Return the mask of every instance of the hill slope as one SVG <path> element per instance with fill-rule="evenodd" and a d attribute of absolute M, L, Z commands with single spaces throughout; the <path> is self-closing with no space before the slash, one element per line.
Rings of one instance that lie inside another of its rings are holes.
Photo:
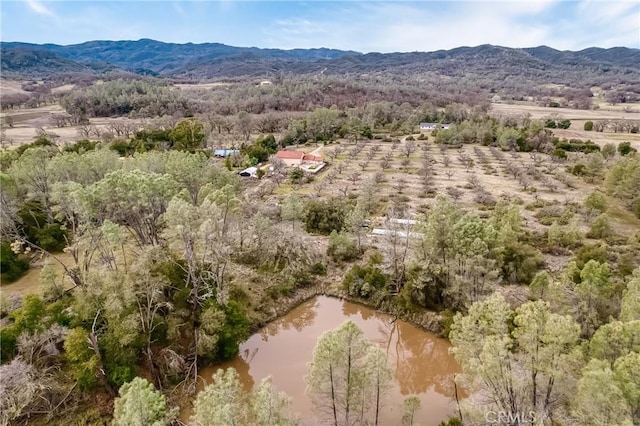
<path fill-rule="evenodd" d="M 146 74 L 174 77 L 205 78 L 259 76 L 285 72 L 297 74 L 319 73 L 336 74 L 354 74 L 390 72 L 396 75 L 431 72 L 449 76 L 493 75 L 498 79 L 512 75 L 545 76 L 551 81 L 576 71 L 590 70 L 599 74 L 614 71 L 635 75 L 640 74 L 640 50 L 621 47 L 607 49 L 591 48 L 576 52 L 556 50 L 546 46 L 518 49 L 487 45 L 429 52 L 394 53 L 384 54 L 376 53 L 362 54 L 357 52 L 328 49 L 299 49 L 289 50 L 234 47 L 218 43 L 188 44 L 165 43 L 147 39 L 135 41 L 91 41 L 80 44 L 64 46 L 52 44 L 39 45 L 15 42 L 2 43 L 2 71 L 6 76 L 41 77 L 68 72 L 87 72 L 96 73 L 117 69 Z"/>

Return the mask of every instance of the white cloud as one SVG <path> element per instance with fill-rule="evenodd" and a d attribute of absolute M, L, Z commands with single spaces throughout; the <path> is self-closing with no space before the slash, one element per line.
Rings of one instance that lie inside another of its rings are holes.
<path fill-rule="evenodd" d="M 186 17 L 186 13 L 179 2 L 172 2 L 172 6 L 176 13 L 182 17 Z"/>
<path fill-rule="evenodd" d="M 575 14 L 562 21 L 554 31 L 554 35 L 561 40 L 562 48 L 575 50 L 593 46 L 602 47 L 627 46 L 634 47 L 640 47 L 640 3 L 633 1 L 617 0 L 608 2 L 589 0 L 584 0 L 575 4 Z"/>
<path fill-rule="evenodd" d="M 544 0 L 538 1 L 505 0 L 501 1 L 467 0 L 469 1 L 408 3 L 400 2 L 363 2 L 332 5 L 328 2 L 325 12 L 279 21 L 263 31 L 267 34 L 266 40 L 273 47 L 327 47 L 356 50 L 365 52 L 374 51 L 388 52 L 397 51 L 427 51 L 457 47 L 490 44 L 512 47 L 528 47 L 546 45 L 557 48 L 575 50 L 595 45 L 607 47 L 617 45 L 636 46 L 640 44 L 638 38 L 640 5 L 635 1 L 607 2 L 589 0 L 581 1 Z"/>
<path fill-rule="evenodd" d="M 34 12 L 38 14 L 54 17 L 56 16 L 53 12 L 44 5 L 36 0 L 25 0 L 29 8 Z"/>

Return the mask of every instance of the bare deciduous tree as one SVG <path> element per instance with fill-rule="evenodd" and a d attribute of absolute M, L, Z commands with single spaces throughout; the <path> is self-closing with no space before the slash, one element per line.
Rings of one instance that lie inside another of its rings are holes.
<path fill-rule="evenodd" d="M 329 151 L 328 150 L 328 155 L 331 161 L 331 162 L 335 161 L 338 156 L 342 153 L 343 149 L 341 146 L 336 146 L 336 147 Z"/>
<path fill-rule="evenodd" d="M 415 142 L 411 141 L 406 141 L 402 149 L 402 152 L 407 158 L 411 156 L 417 149 Z"/>
<path fill-rule="evenodd" d="M 471 185 L 472 189 L 477 189 L 481 187 L 481 185 L 480 181 L 478 177 L 474 172 L 473 174 L 467 176 L 467 182 Z"/>
<path fill-rule="evenodd" d="M 353 172 L 346 178 L 355 185 L 359 181 L 361 177 L 360 173 L 356 172 Z"/>
<path fill-rule="evenodd" d="M 337 178 L 337 174 L 336 170 L 330 170 L 325 176 L 325 180 L 326 180 L 331 184 L 333 184 L 334 180 Z"/>
<path fill-rule="evenodd" d="M 313 185 L 313 188 L 317 197 L 320 197 L 325 188 L 326 184 L 325 184 L 324 180 L 317 180 L 319 181 L 315 181 Z"/>
<path fill-rule="evenodd" d="M 389 168 L 393 159 L 393 156 L 391 152 L 388 152 L 383 159 L 382 159 L 380 164 L 383 170 L 385 170 Z"/>
<path fill-rule="evenodd" d="M 463 190 L 462 192 L 459 188 L 453 187 L 448 187 L 447 190 L 447 192 L 449 196 L 456 201 L 463 195 Z"/>

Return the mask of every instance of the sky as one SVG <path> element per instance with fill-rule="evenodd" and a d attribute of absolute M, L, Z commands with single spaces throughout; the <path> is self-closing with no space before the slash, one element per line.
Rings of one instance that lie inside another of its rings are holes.
<path fill-rule="evenodd" d="M 74 44 L 92 40 L 134 40 L 148 38 L 166 42 L 187 43 L 217 42 L 235 46 L 290 49 L 323 47 L 364 52 L 395 52 L 426 51 L 490 44 L 512 47 L 531 47 L 544 45 L 563 50 L 578 50 L 589 47 L 607 47 L 622 46 L 640 48 L 640 0 L 514 0 L 372 1 L 353 0 L 261 1 L 228 0 L 216 1 L 128 1 L 0 0 L 0 40 L 39 43 Z"/>

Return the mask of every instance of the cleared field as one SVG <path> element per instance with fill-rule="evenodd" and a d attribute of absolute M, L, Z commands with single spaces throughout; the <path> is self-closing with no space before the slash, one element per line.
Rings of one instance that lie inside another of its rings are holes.
<path fill-rule="evenodd" d="M 37 136 L 38 129 L 44 129 L 47 133 L 59 136 L 58 140 L 63 143 L 66 142 L 74 142 L 85 138 L 79 131 L 80 126 L 57 127 L 52 120 L 53 114 L 61 114 L 65 112 L 61 106 L 57 105 L 49 105 L 38 108 L 23 108 L 6 111 L 0 114 L 0 118 L 9 117 L 13 120 L 13 127 L 4 127 L 4 142 L 9 149 L 17 147 L 24 144 L 31 143 Z M 91 118 L 89 124 L 96 127 L 100 131 L 108 130 L 109 125 L 115 122 L 120 122 L 127 121 L 141 123 L 143 120 L 131 120 L 124 118 L 111 118 L 99 117 L 97 118 Z M 96 139 L 95 135 L 90 138 Z"/>
<path fill-rule="evenodd" d="M 538 119 L 555 115 L 561 118 L 573 120 L 611 120 L 615 119 L 634 120 L 640 119 L 640 104 L 626 104 L 625 106 L 631 107 L 636 112 L 626 112 L 618 105 L 610 109 L 606 106 L 596 110 L 581 110 L 565 108 L 556 108 L 536 106 L 529 103 L 515 103 L 511 104 L 503 103 L 492 103 L 490 112 L 494 114 L 520 114 L 527 113 L 531 114 L 531 118 Z"/>
<path fill-rule="evenodd" d="M 601 146 L 607 143 L 612 143 L 617 144 L 621 142 L 630 142 L 632 146 L 639 150 L 640 150 L 640 134 L 623 133 L 583 131 L 584 121 L 581 125 L 578 121 L 577 123 L 573 123 L 569 129 L 554 129 L 553 134 L 560 138 L 589 140 Z"/>
<path fill-rule="evenodd" d="M 232 84 L 231 83 L 221 82 L 215 82 L 211 83 L 188 84 L 174 84 L 174 87 L 176 87 L 183 90 L 198 89 L 208 89 L 216 87 L 224 86 L 228 86 Z"/>
<path fill-rule="evenodd" d="M 22 81 L 10 80 L 0 79 L 0 95 L 21 94 L 29 94 L 22 89 Z"/>
<path fill-rule="evenodd" d="M 571 125 L 569 129 L 553 129 L 553 133 L 560 138 L 590 140 L 600 145 L 608 143 L 618 143 L 628 141 L 636 148 L 640 148 L 640 134 L 607 132 L 584 131 L 584 125 L 586 121 L 610 120 L 640 120 L 640 104 L 620 104 L 611 106 L 603 102 L 602 108 L 595 110 L 581 110 L 561 108 L 542 107 L 530 104 L 520 103 L 509 104 L 503 103 L 492 103 L 490 112 L 496 115 L 503 115 L 530 114 L 532 119 L 541 119 L 549 117 L 555 117 L 559 119 L 571 119 Z M 625 112 L 625 108 L 633 110 Z"/>
<path fill-rule="evenodd" d="M 75 84 L 67 84 L 51 89 L 51 91 L 52 93 L 57 94 L 65 93 L 71 91 L 75 86 Z"/>

